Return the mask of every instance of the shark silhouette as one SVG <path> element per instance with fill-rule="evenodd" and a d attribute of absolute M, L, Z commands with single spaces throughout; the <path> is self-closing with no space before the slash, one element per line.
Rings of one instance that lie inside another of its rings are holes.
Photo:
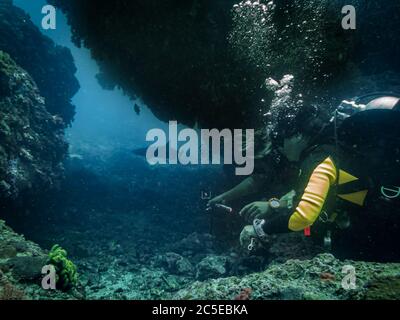
<path fill-rule="evenodd" d="M 146 158 L 147 151 L 148 147 L 141 147 L 143 148 L 139 148 L 135 149 L 132 151 L 135 155 Z M 168 163 L 170 151 L 170 143 L 168 142 L 165 146 L 166 150 L 167 150 L 166 155 L 166 159 Z M 172 148 L 172 153 L 177 154 L 178 154 L 176 150 L 177 149 Z M 222 162 L 224 158 L 222 152 L 220 155 Z M 211 154 L 210 156 L 210 163 L 211 161 Z"/>
<path fill-rule="evenodd" d="M 142 148 L 138 148 L 133 150 L 133 153 L 138 156 L 140 156 L 146 158 L 147 151 L 148 147 L 144 147 Z M 169 155 L 170 151 L 169 149 L 170 143 L 168 142 L 165 146 L 166 150 L 167 150 L 166 155 L 166 159 L 164 160 L 169 160 Z M 177 154 L 176 151 L 177 153 L 176 149 L 172 149 L 171 151 L 176 154 Z"/>

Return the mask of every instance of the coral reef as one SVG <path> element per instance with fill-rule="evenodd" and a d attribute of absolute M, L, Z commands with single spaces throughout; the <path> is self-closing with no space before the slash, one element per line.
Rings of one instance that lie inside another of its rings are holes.
<path fill-rule="evenodd" d="M 214 248 L 214 237 L 209 234 L 202 234 L 195 232 L 190 234 L 173 245 L 174 251 L 180 253 L 188 255 L 195 253 L 212 253 Z"/>
<path fill-rule="evenodd" d="M 163 267 L 169 272 L 173 274 L 184 275 L 188 275 L 192 273 L 193 271 L 193 267 L 189 260 L 173 252 L 168 252 L 164 255 L 162 255 L 158 257 L 158 261 L 159 265 Z"/>
<path fill-rule="evenodd" d="M 218 256 L 210 255 L 201 260 L 197 266 L 197 270 L 196 277 L 197 279 L 202 280 L 212 278 L 217 278 L 222 277 L 226 275 L 228 271 L 228 260 L 226 256 Z"/>
<path fill-rule="evenodd" d="M 278 263 L 282 263 L 290 259 L 311 259 L 316 255 L 320 253 L 324 252 L 324 249 L 316 244 L 311 238 L 307 237 L 300 233 L 289 233 L 287 234 L 274 235 L 271 239 L 271 244 L 268 250 L 269 258 L 271 262 Z"/>
<path fill-rule="evenodd" d="M 10 55 L 14 61 L 31 75 L 38 87 L 41 95 L 45 98 L 45 105 L 47 110 L 51 115 L 60 117 L 63 121 L 63 125 L 68 125 L 72 122 L 75 112 L 75 108 L 71 103 L 71 99 L 79 89 L 79 84 L 74 75 L 76 70 L 71 53 L 67 48 L 55 45 L 53 41 L 43 35 L 40 31 L 33 23 L 28 15 L 22 10 L 12 5 L 12 1 L 2 1 L 0 4 L 0 49 Z"/>
<path fill-rule="evenodd" d="M 0 248 L 8 248 L 7 250 L 3 250 L 0 256 L 0 299 L 16 300 L 25 299 L 30 300 L 45 299 L 71 299 L 82 298 L 82 294 L 78 292 L 73 292 L 65 293 L 58 290 L 45 290 L 41 287 L 42 269 L 47 262 L 48 258 L 46 252 L 33 242 L 26 240 L 23 236 L 16 233 L 0 219 Z"/>
<path fill-rule="evenodd" d="M 47 260 L 47 254 L 37 245 L 16 234 L 2 222 L 0 222 L 0 247 L 7 248 L 0 259 L 0 266 L 3 281 L 0 282 L 0 291 L 13 299 L 198 299 L 226 299 L 230 300 L 269 299 L 399 299 L 399 291 L 400 263 L 377 263 L 346 260 L 342 261 L 329 254 L 320 254 L 312 258 L 309 250 L 301 251 L 300 243 L 296 250 L 308 254 L 301 260 L 295 258 L 281 263 L 279 258 L 256 272 L 236 265 L 244 262 L 231 253 L 226 255 L 216 251 L 198 254 L 187 251 L 182 255 L 171 252 L 174 241 L 160 243 L 161 232 L 144 235 L 140 221 L 136 219 L 134 224 L 126 226 L 135 235 L 136 241 L 121 235 L 128 233 L 109 225 L 91 228 L 80 231 L 60 225 L 46 236 L 63 239 L 63 246 L 70 248 L 80 245 L 86 248 L 86 256 L 71 255 L 80 271 L 80 286 L 72 291 L 66 292 L 42 289 L 38 278 L 20 279 L 21 272 L 13 267 L 15 257 L 27 257 Z M 356 279 L 356 288 L 348 290 L 342 285 L 348 283 L 343 268 L 346 264 L 354 267 Z M 209 265 L 217 272 L 207 274 L 204 281 L 197 281 L 194 271 L 204 268 L 209 271 Z M 187 237 L 178 242 L 187 243 L 187 239 L 208 238 L 206 234 Z M 181 264 L 191 265 L 193 268 L 179 268 Z"/>
<path fill-rule="evenodd" d="M 8 54 L 0 51 L 0 138 L 1 142 L 0 149 L 0 199 L 4 201 L 18 198 L 22 193 L 26 194 L 41 192 L 56 185 L 63 176 L 63 168 L 62 163 L 67 151 L 67 145 L 64 139 L 64 123 L 60 117 L 52 115 L 46 110 L 44 101 L 30 75 L 13 61 Z"/>
<path fill-rule="evenodd" d="M 282 264 L 274 264 L 268 267 L 265 271 L 251 274 L 241 277 L 233 277 L 214 279 L 204 282 L 196 282 L 172 296 L 177 299 L 231 299 L 242 292 L 243 288 L 252 288 L 251 299 L 304 299 L 313 300 L 326 299 L 330 300 L 345 299 L 364 299 L 368 298 L 375 299 L 399 299 L 398 290 L 398 281 L 400 274 L 400 263 L 373 263 L 347 260 L 342 262 L 329 254 L 321 254 L 309 260 L 289 260 Z M 349 289 L 342 282 L 346 283 L 346 273 L 342 273 L 344 265 L 352 265 L 355 269 L 356 289 Z M 328 273 L 332 275 L 328 281 L 321 279 L 321 275 Z M 376 280 L 377 275 L 381 280 Z"/>

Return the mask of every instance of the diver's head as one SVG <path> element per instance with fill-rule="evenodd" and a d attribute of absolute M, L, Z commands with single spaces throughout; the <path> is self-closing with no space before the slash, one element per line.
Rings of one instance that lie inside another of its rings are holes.
<path fill-rule="evenodd" d="M 329 122 L 328 118 L 322 114 L 321 110 L 314 106 L 308 106 L 304 105 L 293 114 L 290 116 L 283 114 L 279 117 L 271 131 L 271 139 L 274 145 L 281 153 L 285 155 L 288 160 L 294 162 L 299 160 L 302 152 L 312 145 L 316 143 L 316 138 L 320 136 L 323 130 Z"/>
<path fill-rule="evenodd" d="M 285 137 L 283 140 L 283 145 L 277 149 L 291 162 L 296 162 L 300 160 L 300 157 L 302 153 L 305 149 L 309 147 L 310 138 L 311 137 L 301 133 L 299 133 L 289 137 Z"/>

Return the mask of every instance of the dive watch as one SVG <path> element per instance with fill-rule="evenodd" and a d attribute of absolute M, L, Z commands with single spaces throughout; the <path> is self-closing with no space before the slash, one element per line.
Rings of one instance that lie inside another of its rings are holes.
<path fill-rule="evenodd" d="M 279 209 L 281 206 L 281 201 L 277 198 L 271 198 L 268 202 L 270 207 L 273 209 Z"/>

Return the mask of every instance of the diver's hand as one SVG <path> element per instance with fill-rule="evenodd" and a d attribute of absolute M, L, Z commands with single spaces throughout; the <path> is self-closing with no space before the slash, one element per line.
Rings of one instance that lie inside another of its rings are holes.
<path fill-rule="evenodd" d="M 222 195 L 219 195 L 208 201 L 207 206 L 207 207 L 211 207 L 216 205 L 217 204 L 226 204 L 226 199 L 224 195 L 225 194 L 220 194 Z"/>
<path fill-rule="evenodd" d="M 252 239 L 254 239 L 253 242 L 257 239 L 257 236 L 255 231 L 253 225 L 248 225 L 244 227 L 240 234 L 240 245 L 243 250 L 249 250 L 249 246 L 252 242 Z"/>
<path fill-rule="evenodd" d="M 239 215 L 243 217 L 247 222 L 252 223 L 253 220 L 257 218 L 265 218 L 265 217 L 269 211 L 270 207 L 268 202 L 264 201 L 260 201 L 256 202 L 253 202 L 243 207 L 239 213 Z"/>

